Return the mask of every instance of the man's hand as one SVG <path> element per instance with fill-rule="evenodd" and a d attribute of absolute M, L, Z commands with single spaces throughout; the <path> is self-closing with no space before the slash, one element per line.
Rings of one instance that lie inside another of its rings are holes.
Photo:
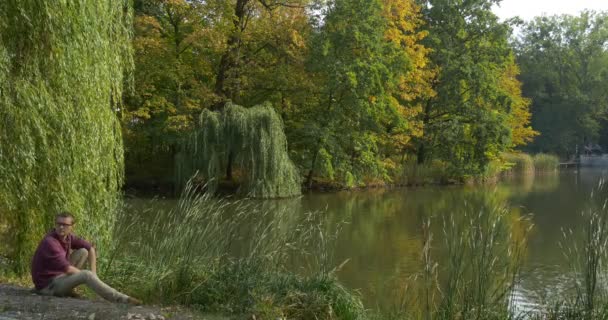
<path fill-rule="evenodd" d="M 71 265 L 70 265 L 67 270 L 66 273 L 69 275 L 74 274 L 80 272 L 80 269 L 77 268 Z"/>
<path fill-rule="evenodd" d="M 91 269 L 91 273 L 92 271 L 95 275 L 96 273 L 96 252 L 94 247 L 91 247 L 89 251 L 88 258 L 89 265 Z"/>

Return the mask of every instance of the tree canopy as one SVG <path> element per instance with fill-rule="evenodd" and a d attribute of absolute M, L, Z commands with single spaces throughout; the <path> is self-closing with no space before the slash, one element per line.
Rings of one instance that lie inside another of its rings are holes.
<path fill-rule="evenodd" d="M 606 48 L 608 41 L 608 16 L 604 13 L 586 11 L 577 16 L 548 16 L 538 17 L 523 27 L 521 36 L 516 43 L 517 53 L 517 60 L 522 69 L 523 94 L 532 99 L 532 126 L 542 133 L 530 146 L 532 150 L 558 153 L 564 155 L 574 154 L 578 145 L 598 142 L 599 137 L 608 106 L 608 97 L 606 89 L 608 78 L 608 52 Z"/>
<path fill-rule="evenodd" d="M 122 116 L 126 145 L 127 181 L 150 176 L 158 181 L 170 181 L 181 139 L 196 131 L 197 116 L 205 110 L 222 111 L 228 101 L 247 108 L 269 102 L 281 118 L 287 139 L 289 156 L 295 164 L 305 186 L 325 183 L 350 187 L 396 182 L 406 164 L 416 159 L 420 164 L 439 163 L 442 168 L 448 166 L 454 178 L 483 174 L 491 161 L 500 157 L 501 152 L 526 145 L 537 134 L 530 125 L 529 101 L 522 96 L 513 51 L 507 40 L 511 31 L 510 22 L 500 22 L 490 9 L 497 1 L 333 0 L 325 1 L 303 0 L 276 1 L 271 0 L 187 1 L 137 0 L 135 4 L 135 92 L 125 96 L 126 109 Z M 233 180 L 233 157 L 229 155 L 222 166 L 227 169 L 222 179 Z"/>

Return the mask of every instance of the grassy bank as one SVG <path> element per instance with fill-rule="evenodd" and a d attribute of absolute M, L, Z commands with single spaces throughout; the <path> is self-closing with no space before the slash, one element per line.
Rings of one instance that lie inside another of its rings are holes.
<path fill-rule="evenodd" d="M 524 174 L 547 173 L 558 171 L 559 161 L 559 157 L 552 155 L 539 153 L 533 156 L 523 153 L 505 153 L 503 157 L 504 161 L 504 175 L 520 175 Z"/>
<path fill-rule="evenodd" d="M 357 293 L 342 286 L 335 276 L 336 266 L 341 263 L 332 259 L 334 232 L 328 234 L 321 211 L 294 218 L 293 210 L 263 210 L 256 202 L 213 198 L 193 192 L 186 193 L 173 209 L 163 210 L 153 205 L 146 211 L 136 214 L 128 208 L 122 211 L 114 241 L 119 245 L 112 252 L 102 253 L 101 276 L 113 285 L 150 303 L 181 305 L 207 312 L 222 313 L 238 318 L 277 319 L 559 319 L 607 319 L 608 295 L 604 287 L 608 232 L 608 222 L 604 191 L 599 190 L 594 192 L 580 229 L 567 232 L 562 245 L 565 258 L 572 262 L 572 285 L 573 291 L 567 295 L 548 297 L 535 312 L 514 314 L 510 296 L 519 280 L 519 272 L 531 223 L 523 216 L 501 205 L 500 201 L 482 194 L 461 199 L 469 205 L 456 211 L 432 212 L 432 216 L 423 218 L 419 270 L 407 279 L 407 284 L 399 294 L 400 300 L 392 310 L 385 310 L 381 313 L 365 309 Z"/>
<path fill-rule="evenodd" d="M 402 295 L 402 302 L 391 312 L 376 312 L 365 309 L 357 293 L 342 286 L 335 277 L 336 263 L 332 257 L 332 244 L 337 234 L 329 234 L 325 231 L 322 213 L 317 212 L 298 218 L 288 211 L 262 211 L 252 201 L 219 199 L 191 192 L 184 194 L 174 209 L 167 211 L 155 209 L 141 214 L 146 221 L 130 216 L 121 218 L 124 227 L 118 231 L 117 239 L 128 239 L 125 247 L 116 248 L 103 275 L 118 287 L 152 303 L 180 304 L 208 312 L 217 312 L 263 319 L 511 319 L 508 298 L 517 278 L 527 231 L 525 224 L 507 210 L 482 197 L 467 200 L 478 202 L 470 206 L 480 211 L 465 210 L 430 217 L 423 227 L 425 243 L 421 252 L 421 272 L 412 276 Z"/>
<path fill-rule="evenodd" d="M 483 171 L 477 174 L 466 174 L 454 168 L 445 162 L 437 160 L 418 164 L 415 158 L 393 159 L 395 161 L 389 161 L 390 165 L 386 165 L 387 169 L 383 177 L 366 177 L 354 182 L 342 182 L 338 179 L 329 180 L 322 177 L 315 178 L 311 187 L 314 190 L 326 191 L 350 189 L 360 189 L 382 187 L 401 187 L 435 185 L 447 185 L 494 182 L 498 181 L 501 177 L 525 174 L 529 175 L 551 173 L 558 172 L 559 159 L 555 155 L 537 154 L 533 156 L 523 153 L 504 153 L 501 157 L 490 162 Z"/>
<path fill-rule="evenodd" d="M 294 218 L 293 213 L 286 210 L 262 211 L 255 202 L 212 198 L 189 187 L 174 208 L 167 211 L 152 209 L 134 217 L 127 208 L 120 219 L 125 223 L 117 232 L 117 243 L 125 245 L 115 248 L 104 265 L 103 275 L 110 283 L 150 303 L 179 304 L 207 312 L 217 312 L 235 315 L 255 316 L 259 319 L 274 319 L 284 317 L 291 319 L 364 319 L 366 313 L 358 295 L 344 288 L 335 278 L 330 245 L 335 237 L 323 231 L 323 216 L 320 212 L 311 213 L 301 218 Z"/>
<path fill-rule="evenodd" d="M 450 167 L 448 163 L 436 160 L 420 164 L 414 158 L 394 159 L 385 163 L 386 170 L 380 175 L 356 176 L 349 174 L 342 178 L 333 175 L 329 177 L 321 175 L 313 177 L 310 185 L 302 185 L 302 189 L 322 192 L 355 189 L 403 187 L 412 186 L 437 185 L 495 182 L 502 176 L 510 176 L 526 174 L 540 174 L 556 172 L 560 161 L 556 156 L 545 154 L 538 154 L 533 156 L 523 153 L 504 153 L 501 158 L 491 161 L 483 172 L 475 175 L 464 174 Z M 150 177 L 146 178 L 129 177 L 125 186 L 125 192 L 130 195 L 143 196 L 162 196 L 175 197 L 173 186 L 168 178 L 161 182 Z M 240 183 L 238 173 L 232 181 L 220 181 L 217 192 L 221 195 L 229 195 L 237 193 Z"/>

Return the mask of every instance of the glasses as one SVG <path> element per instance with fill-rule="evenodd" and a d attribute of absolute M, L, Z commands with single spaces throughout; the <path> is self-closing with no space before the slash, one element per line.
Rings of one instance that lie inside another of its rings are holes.
<path fill-rule="evenodd" d="M 72 224 L 68 224 L 59 222 L 56 222 L 56 226 L 61 227 L 67 228 L 68 227 L 72 226 Z"/>

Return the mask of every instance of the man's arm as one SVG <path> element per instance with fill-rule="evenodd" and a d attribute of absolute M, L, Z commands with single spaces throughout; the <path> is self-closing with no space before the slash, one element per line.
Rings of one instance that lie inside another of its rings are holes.
<path fill-rule="evenodd" d="M 88 252 L 88 260 L 91 270 L 95 275 L 96 273 L 96 252 L 94 248 L 95 247 L 91 247 Z M 70 275 L 76 273 L 80 271 L 81 270 L 71 265 L 69 265 L 66 271 L 66 273 Z"/>
<path fill-rule="evenodd" d="M 76 236 L 72 235 L 71 244 L 72 249 L 79 249 L 83 248 L 87 250 L 88 252 L 88 260 L 91 271 L 96 274 L 96 252 L 92 244 L 89 242 L 83 239 Z"/>
<path fill-rule="evenodd" d="M 89 250 L 88 259 L 89 265 L 93 273 L 96 274 L 96 252 L 94 247 L 91 247 Z"/>
<path fill-rule="evenodd" d="M 80 269 L 77 268 L 71 265 L 69 265 L 68 270 L 67 268 L 66 274 L 70 275 L 72 274 L 76 274 L 74 273 L 80 272 Z"/>

